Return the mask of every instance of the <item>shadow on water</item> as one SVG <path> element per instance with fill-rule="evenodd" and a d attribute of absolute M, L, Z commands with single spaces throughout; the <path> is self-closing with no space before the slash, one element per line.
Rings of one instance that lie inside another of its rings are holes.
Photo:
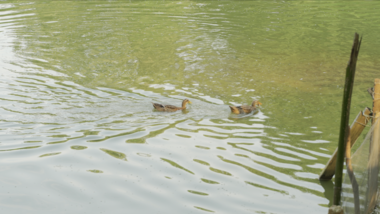
<path fill-rule="evenodd" d="M 255 110 L 257 111 L 253 111 L 247 114 L 233 114 L 232 112 L 228 118 L 234 120 L 238 120 L 250 117 L 253 115 L 255 115 L 259 113 L 259 110 Z"/>

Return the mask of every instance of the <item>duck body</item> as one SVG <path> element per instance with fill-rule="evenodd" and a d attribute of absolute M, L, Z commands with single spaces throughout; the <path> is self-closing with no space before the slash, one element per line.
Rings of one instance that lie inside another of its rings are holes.
<path fill-rule="evenodd" d="M 170 112 L 174 112 L 179 110 L 183 110 L 186 109 L 186 104 L 188 103 L 192 104 L 191 103 L 188 99 L 184 99 L 182 103 L 182 107 L 178 107 L 173 105 L 165 105 L 157 103 L 153 103 L 153 106 L 156 110 L 161 111 Z"/>
<path fill-rule="evenodd" d="M 258 109 L 259 106 L 263 104 L 257 100 L 254 100 L 252 103 L 252 105 L 233 106 L 229 106 L 230 108 L 232 113 L 237 114 L 248 114 Z"/>

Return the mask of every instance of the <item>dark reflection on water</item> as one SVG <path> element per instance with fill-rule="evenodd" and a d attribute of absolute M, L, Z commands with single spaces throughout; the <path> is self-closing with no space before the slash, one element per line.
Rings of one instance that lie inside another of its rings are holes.
<path fill-rule="evenodd" d="M 376 2 L 308 2 L 289 1 L 275 2 L 248 1 L 196 2 L 189 1 L 83 2 L 7 2 L 0 3 L 0 154 L 0 187 L 3 191 L 0 206 L 6 213 L 83 213 L 87 212 L 142 213 L 208 213 L 303 213 L 306 207 L 312 213 L 326 212 L 332 198 L 331 185 L 317 181 L 318 175 L 336 146 L 344 68 L 347 61 L 354 31 L 364 34 L 353 98 L 352 117 L 371 102 L 365 91 L 377 75 L 379 48 L 377 23 L 380 4 Z M 157 102 L 178 105 L 186 97 L 194 103 L 185 110 L 171 113 L 153 111 L 152 102 Z M 232 115 L 228 106 L 251 103 L 253 99 L 259 99 L 263 104 L 259 111 L 246 115 Z"/>

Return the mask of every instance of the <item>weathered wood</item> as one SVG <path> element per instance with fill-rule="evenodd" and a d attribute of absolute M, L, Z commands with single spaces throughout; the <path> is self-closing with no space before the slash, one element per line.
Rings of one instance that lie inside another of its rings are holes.
<path fill-rule="evenodd" d="M 377 194 L 378 180 L 379 166 L 378 166 L 380 158 L 380 121 L 378 121 L 380 117 L 380 79 L 375 79 L 373 106 L 373 117 L 372 124 L 373 128 L 372 137 L 370 145 L 370 156 L 368 164 L 368 189 L 367 198 L 368 204 L 366 213 L 371 213 L 376 205 Z"/>
<path fill-rule="evenodd" d="M 374 92 L 373 107 L 373 112 L 376 113 L 380 112 L 380 79 L 375 79 L 374 85 L 375 84 L 374 88 Z"/>
<path fill-rule="evenodd" d="M 341 119 L 339 139 L 338 144 L 338 148 L 336 161 L 335 180 L 334 192 L 333 203 L 335 205 L 340 205 L 343 175 L 344 156 L 345 150 L 345 144 L 346 140 L 345 138 L 349 121 L 350 108 L 351 104 L 351 98 L 354 82 L 356 67 L 361 41 L 361 38 L 359 41 L 359 36 L 356 32 L 355 35 L 353 46 L 352 46 L 350 59 L 346 69 L 345 85 L 344 90 L 342 105 Z"/>
<path fill-rule="evenodd" d="M 346 159 L 346 163 L 347 173 L 350 179 L 352 185 L 354 198 L 354 202 L 355 214 L 360 214 L 360 209 L 359 190 L 358 183 L 354 174 L 353 169 L 351 162 L 351 149 L 352 145 L 351 144 L 350 134 L 350 130 L 348 127 L 348 138 L 346 144 L 346 155 L 345 153 Z"/>
<path fill-rule="evenodd" d="M 340 206 L 339 206 L 334 205 L 330 207 L 328 211 L 328 214 L 344 214 L 343 208 Z"/>
<path fill-rule="evenodd" d="M 371 111 L 367 106 L 364 110 L 359 112 L 359 113 L 352 124 L 350 128 L 351 132 L 350 136 L 351 140 L 351 148 L 356 142 L 356 141 L 367 124 L 370 118 Z M 331 180 L 335 173 L 336 164 L 337 150 L 337 148 L 328 162 L 327 162 L 326 166 L 320 175 L 319 179 L 322 180 Z"/>

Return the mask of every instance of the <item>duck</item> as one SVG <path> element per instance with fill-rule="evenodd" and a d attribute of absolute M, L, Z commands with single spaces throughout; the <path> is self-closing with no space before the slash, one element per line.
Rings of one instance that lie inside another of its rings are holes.
<path fill-rule="evenodd" d="M 173 105 L 165 105 L 157 103 L 153 103 L 153 106 L 156 110 L 161 111 L 170 112 L 174 112 L 180 110 L 185 110 L 186 108 L 187 103 L 192 104 L 190 100 L 186 99 L 185 98 L 182 102 L 182 107 L 178 107 Z"/>
<path fill-rule="evenodd" d="M 254 100 L 250 106 L 249 105 L 235 106 L 229 106 L 231 110 L 232 113 L 237 114 L 247 114 L 251 113 L 251 112 L 256 110 L 258 107 L 262 105 L 262 103 L 257 100 Z"/>

